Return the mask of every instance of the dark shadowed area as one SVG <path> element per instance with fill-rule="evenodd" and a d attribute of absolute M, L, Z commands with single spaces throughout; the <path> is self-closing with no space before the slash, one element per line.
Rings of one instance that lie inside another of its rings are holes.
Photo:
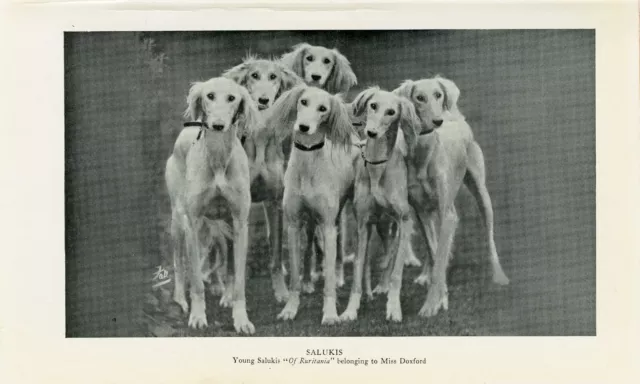
<path fill-rule="evenodd" d="M 68 337 L 117 336 L 234 335 L 230 310 L 217 307 L 217 297 L 208 301 L 209 328 L 202 333 L 186 329 L 186 318 L 169 300 L 171 283 L 152 291 L 152 279 L 158 265 L 172 271 L 167 229 L 170 208 L 163 181 L 164 165 L 182 125 L 186 94 L 192 81 L 208 79 L 237 64 L 247 53 L 278 57 L 300 41 L 339 49 L 351 62 L 360 84 L 345 97 L 348 101 L 369 84 L 392 90 L 404 79 L 416 79 L 439 74 L 455 81 L 461 91 L 459 104 L 485 154 L 488 188 L 494 203 L 497 249 L 511 284 L 506 287 L 492 286 L 484 227 L 472 196 L 464 189 L 456 199 L 461 220 L 456 238 L 453 264 L 449 274 L 449 310 L 427 320 L 417 316 L 427 290 L 411 283 L 419 271 L 415 267 L 407 270 L 402 292 L 404 323 L 390 326 L 384 319 L 385 299 L 364 303 L 357 323 L 321 328 L 321 281 L 313 295 L 304 295 L 297 320 L 286 323 L 275 321 L 282 304 L 275 303 L 267 271 L 268 251 L 262 207 L 256 206 L 251 217 L 247 295 L 248 311 L 259 336 L 456 335 L 595 335 L 595 32 L 591 30 L 452 30 L 444 31 L 371 31 L 169 32 L 65 33 L 66 255 L 66 316 Z M 351 267 L 346 268 L 347 285 L 339 291 L 339 312 L 347 303 Z M 417 236 L 413 239 L 416 253 L 424 255 L 424 241 Z"/>

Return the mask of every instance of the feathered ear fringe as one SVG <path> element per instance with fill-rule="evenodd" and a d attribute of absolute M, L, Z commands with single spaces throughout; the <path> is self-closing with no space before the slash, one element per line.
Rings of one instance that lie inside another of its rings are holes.
<path fill-rule="evenodd" d="M 245 136 L 252 137 L 260 136 L 265 127 L 264 120 L 257 107 L 254 101 L 245 87 L 240 86 L 240 91 L 242 98 L 241 104 L 238 111 L 238 118 L 237 123 L 238 131 L 237 133 L 239 137 Z"/>
<path fill-rule="evenodd" d="M 460 95 L 460 90 L 454 82 L 438 75 L 433 78 L 440 84 L 443 89 L 445 94 L 444 102 L 443 104 L 446 110 L 450 111 L 451 114 L 455 116 L 459 116 L 461 115 L 458 109 L 457 103 Z"/>
<path fill-rule="evenodd" d="M 284 66 L 290 69 L 295 73 L 301 77 L 304 77 L 304 72 L 303 59 L 307 49 L 312 46 L 307 43 L 302 43 L 294 46 L 292 51 L 281 56 L 280 61 Z"/>
<path fill-rule="evenodd" d="M 348 112 L 347 107 L 339 95 L 331 95 L 331 108 L 330 113 L 325 123 L 326 125 L 326 138 L 335 146 L 345 149 L 352 144 L 352 136 L 357 133 L 353 127 Z"/>
<path fill-rule="evenodd" d="M 299 85 L 304 83 L 303 79 L 299 76 L 293 71 L 281 63 L 277 63 L 277 67 L 279 68 L 280 72 L 280 88 L 279 93 L 281 94 Z"/>
<path fill-rule="evenodd" d="M 223 77 L 228 78 L 243 86 L 246 85 L 247 76 L 252 63 L 256 60 L 253 56 L 248 56 L 244 58 L 242 63 L 236 66 L 229 69 L 222 74 Z"/>
<path fill-rule="evenodd" d="M 345 56 L 340 53 L 337 49 L 333 49 L 332 52 L 334 56 L 334 65 L 325 85 L 325 89 L 332 94 L 345 93 L 349 91 L 351 87 L 355 86 L 357 83 L 357 78 L 351 67 L 350 63 Z"/>
<path fill-rule="evenodd" d="M 364 90 L 357 95 L 350 105 L 353 116 L 357 118 L 361 116 L 366 113 L 367 105 L 369 101 L 374 94 L 380 90 L 380 88 L 376 86 Z"/>
<path fill-rule="evenodd" d="M 267 115 L 265 127 L 263 140 L 267 140 L 270 138 L 275 138 L 276 142 L 280 143 L 293 132 L 292 126 L 296 119 L 297 111 L 297 104 L 298 100 L 302 94 L 307 88 L 306 84 L 302 83 L 281 95 L 276 101 L 273 106 L 266 111 Z"/>
<path fill-rule="evenodd" d="M 413 93 L 414 91 L 415 85 L 414 81 L 410 80 L 406 80 L 401 83 L 399 87 L 392 91 L 393 93 L 402 97 L 404 97 L 410 100 L 412 100 Z"/>
<path fill-rule="evenodd" d="M 186 100 L 187 102 L 187 107 L 184 113 L 184 117 L 193 121 L 195 121 L 202 117 L 203 111 L 201 101 L 201 94 L 202 90 L 203 82 L 193 82 L 191 86 Z"/>
<path fill-rule="evenodd" d="M 420 125 L 420 121 L 412 102 L 406 98 L 400 97 L 400 112 L 399 125 L 404 137 L 408 151 L 407 156 L 412 158 L 417 142 L 418 132 Z"/>

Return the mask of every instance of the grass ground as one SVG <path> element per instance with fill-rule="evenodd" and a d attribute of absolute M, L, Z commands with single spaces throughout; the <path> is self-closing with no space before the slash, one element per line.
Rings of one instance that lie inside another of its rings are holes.
<path fill-rule="evenodd" d="M 377 296 L 371 301 L 364 299 L 360 309 L 358 321 L 330 326 L 321 326 L 322 308 L 322 280 L 316 284 L 316 293 L 302 295 L 299 311 L 295 320 L 284 322 L 275 318 L 284 305 L 276 303 L 266 266 L 268 262 L 268 249 L 261 209 L 254 209 L 252 213 L 250 247 L 247 288 L 247 304 L 248 314 L 256 329 L 256 336 L 369 336 L 486 335 L 490 334 L 486 325 L 486 315 L 496 311 L 496 303 L 505 303 L 510 300 L 504 298 L 508 288 L 494 287 L 487 275 L 485 266 L 479 263 L 454 263 L 449 272 L 449 309 L 431 318 L 423 318 L 416 315 L 426 299 L 426 288 L 413 283 L 413 279 L 420 273 L 420 268 L 413 267 L 405 269 L 401 296 L 403 315 L 403 323 L 391 324 L 385 320 L 386 296 Z M 198 331 L 187 328 L 187 316 L 171 299 L 172 285 L 168 284 L 149 294 L 145 311 L 150 336 L 236 336 L 231 316 L 231 310 L 218 306 L 219 297 L 214 297 L 207 292 L 207 305 L 208 329 Z M 347 305 L 351 283 L 351 263 L 345 267 L 346 284 L 338 290 L 338 313 L 342 312 Z M 371 247 L 374 251 L 380 249 L 377 236 L 373 236 Z M 413 244 L 418 256 L 425 251 L 421 244 Z M 378 274 L 374 273 L 372 285 L 376 286 Z M 374 254 L 377 261 L 380 255 Z"/>

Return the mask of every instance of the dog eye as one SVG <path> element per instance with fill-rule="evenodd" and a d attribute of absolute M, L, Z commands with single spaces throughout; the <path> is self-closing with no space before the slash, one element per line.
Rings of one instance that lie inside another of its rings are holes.
<path fill-rule="evenodd" d="M 271 74 L 269 78 L 271 79 L 269 80 L 275 80 L 276 79 L 276 75 L 275 74 Z"/>
<path fill-rule="evenodd" d="M 231 102 L 232 102 L 237 98 L 233 95 L 229 95 L 228 97 L 228 101 Z"/>
<path fill-rule="evenodd" d="M 326 58 L 323 60 L 324 64 L 330 64 L 331 61 L 327 58 Z"/>
<path fill-rule="evenodd" d="M 254 72 L 251 76 L 255 79 L 259 79 L 259 74 L 256 72 L 255 74 Z"/>
<path fill-rule="evenodd" d="M 423 102 L 425 101 L 425 97 L 422 95 L 418 95 L 416 98 L 418 101 Z"/>
<path fill-rule="evenodd" d="M 371 109 L 375 111 L 377 108 L 377 104 L 375 103 L 371 103 L 370 106 Z"/>
<path fill-rule="evenodd" d="M 391 109 L 390 109 L 386 111 L 386 115 L 391 116 L 395 115 L 395 111 Z"/>
<path fill-rule="evenodd" d="M 438 99 L 443 95 L 439 92 L 436 92 L 434 95 L 436 99 Z"/>
<path fill-rule="evenodd" d="M 308 104 L 306 99 L 302 99 L 300 102 L 303 106 L 307 106 L 307 104 Z"/>
<path fill-rule="evenodd" d="M 208 95 L 207 93 L 207 98 L 211 100 L 214 100 L 214 95 L 213 93 L 209 93 Z"/>
<path fill-rule="evenodd" d="M 312 62 L 314 58 L 312 57 L 314 56 L 308 56 L 306 57 L 307 61 Z"/>
<path fill-rule="evenodd" d="M 318 110 L 321 112 L 326 112 L 327 110 L 327 108 L 326 107 L 321 105 L 322 106 L 319 106 Z"/>

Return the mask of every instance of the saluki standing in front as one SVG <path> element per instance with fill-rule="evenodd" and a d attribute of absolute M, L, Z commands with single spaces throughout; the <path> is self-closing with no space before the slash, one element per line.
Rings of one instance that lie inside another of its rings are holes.
<path fill-rule="evenodd" d="M 365 132 L 367 137 L 362 154 L 357 166 L 354 197 L 358 235 L 358 243 L 355 261 L 351 295 L 348 306 L 340 318 L 346 321 L 355 320 L 361 302 L 363 269 L 368 257 L 367 252 L 372 226 L 382 220 L 386 223 L 390 221 L 396 224 L 397 232 L 390 246 L 386 248 L 390 262 L 385 271 L 391 271 L 390 278 L 384 280 L 389 282 L 385 289 L 388 293 L 386 319 L 397 322 L 402 320 L 400 294 L 405 253 L 401 252 L 398 256 L 399 245 L 409 243 L 410 213 L 407 185 L 407 159 L 411 156 L 416 140 L 415 129 L 419 124 L 414 108 L 410 101 L 392 93 L 373 87 L 361 92 L 352 103 L 354 117 L 366 116 Z M 367 276 L 367 295 L 371 296 L 369 276 Z"/>
<path fill-rule="evenodd" d="M 333 324 L 339 321 L 336 305 L 336 282 L 337 220 L 346 200 L 353 195 L 354 165 L 358 155 L 358 149 L 350 143 L 353 130 L 346 107 L 340 98 L 318 88 L 300 85 L 283 95 L 272 108 L 272 113 L 267 121 L 267 129 L 279 130 L 282 139 L 292 133 L 294 144 L 285 174 L 285 187 L 283 204 L 285 217 L 288 223 L 288 234 L 290 261 L 290 293 L 287 303 L 277 318 L 286 320 L 295 318 L 300 302 L 301 281 L 300 276 L 300 241 L 304 229 L 307 243 L 304 248 L 308 252 L 312 249 L 311 245 L 316 225 L 320 228 L 323 235 L 325 256 L 324 302 L 322 324 Z"/>
<path fill-rule="evenodd" d="M 494 241 L 493 224 L 493 211 L 490 197 L 486 186 L 484 158 L 481 148 L 475 140 L 471 129 L 458 109 L 457 104 L 460 92 L 457 86 L 450 80 L 440 77 L 415 81 L 407 80 L 393 92 L 408 99 L 413 103 L 420 122 L 420 130 L 415 155 L 409 167 L 409 195 L 411 204 L 415 211 L 430 249 L 434 264 L 432 274 L 429 269 L 429 260 L 425 260 L 422 274 L 416 279 L 417 283 L 429 285 L 426 301 L 419 314 L 423 316 L 436 315 L 440 308 L 448 309 L 448 298 L 446 280 L 446 273 L 458 220 L 454 202 L 463 182 L 468 187 L 478 203 L 485 222 L 489 243 L 494 282 L 505 286 L 509 281 L 501 266 Z"/>
<path fill-rule="evenodd" d="M 192 85 L 187 98 L 188 108 L 184 114 L 195 121 L 201 120 L 202 130 L 191 146 L 185 146 L 178 137 L 172 155 L 167 162 L 165 175 L 172 206 L 172 231 L 174 243 L 174 262 L 176 266 L 176 285 L 175 298 L 186 310 L 187 306 L 184 283 L 184 261 L 189 267 L 187 274 L 189 279 L 191 304 L 188 326 L 198 329 L 206 327 L 205 298 L 201 268 L 202 260 L 210 246 L 203 241 L 202 231 L 207 229 L 207 217 L 219 220 L 227 213 L 231 217 L 233 234 L 233 255 L 234 265 L 232 308 L 234 326 L 237 332 L 251 334 L 255 330 L 246 313 L 245 279 L 248 233 L 248 217 L 251 204 L 249 166 L 247 156 L 237 136 L 236 129 L 243 129 L 249 133 L 256 132 L 262 125 L 256 105 L 245 88 L 226 78 L 214 78 L 204 82 L 197 82 Z M 183 260 L 182 251 L 183 240 L 186 246 L 187 260 Z M 185 140 L 192 140 L 190 135 L 185 134 Z"/>

